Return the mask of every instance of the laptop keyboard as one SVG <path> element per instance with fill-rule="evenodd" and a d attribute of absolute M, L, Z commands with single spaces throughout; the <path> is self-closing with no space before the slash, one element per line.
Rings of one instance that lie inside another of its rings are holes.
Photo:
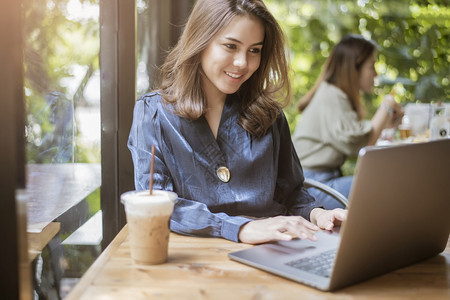
<path fill-rule="evenodd" d="M 319 276 L 326 277 L 330 277 L 333 264 L 336 253 L 336 249 L 333 249 L 320 253 L 316 255 L 295 260 L 285 263 L 287 265 L 306 272 L 312 273 Z"/>

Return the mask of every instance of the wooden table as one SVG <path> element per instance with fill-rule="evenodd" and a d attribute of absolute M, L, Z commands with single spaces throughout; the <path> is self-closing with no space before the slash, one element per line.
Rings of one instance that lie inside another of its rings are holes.
<path fill-rule="evenodd" d="M 236 300 L 245 299 L 403 299 L 450 299 L 450 243 L 443 253 L 427 261 L 404 268 L 359 284 L 342 289 L 332 293 L 322 292 L 303 285 L 230 260 L 227 256 L 229 252 L 251 247 L 245 244 L 231 242 L 223 239 L 190 237 L 171 233 L 168 263 L 154 266 L 139 266 L 132 263 L 130 256 L 127 225 L 125 226 L 80 280 L 65 300 L 94 299 L 228 299 Z"/>

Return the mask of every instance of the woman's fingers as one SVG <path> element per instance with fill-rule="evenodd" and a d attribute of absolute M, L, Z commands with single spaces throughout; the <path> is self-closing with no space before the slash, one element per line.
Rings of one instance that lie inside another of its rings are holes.
<path fill-rule="evenodd" d="M 314 241 L 318 239 L 315 237 L 314 232 L 320 229 L 317 226 L 300 217 L 294 216 L 279 216 L 276 217 L 252 221 L 243 226 L 239 234 L 239 238 L 242 242 L 254 244 L 277 240 L 289 240 L 295 237 L 303 239 L 310 239 Z"/>
<path fill-rule="evenodd" d="M 346 220 L 347 215 L 347 211 L 339 208 L 331 210 L 323 210 L 319 211 L 316 215 L 316 222 L 319 227 L 323 229 L 330 230 L 332 230 L 335 225 L 338 226 L 344 221 Z"/>
<path fill-rule="evenodd" d="M 317 226 L 300 217 L 283 217 L 279 224 L 294 236 L 302 239 L 306 239 L 317 240 L 314 234 L 315 231 L 320 230 Z"/>

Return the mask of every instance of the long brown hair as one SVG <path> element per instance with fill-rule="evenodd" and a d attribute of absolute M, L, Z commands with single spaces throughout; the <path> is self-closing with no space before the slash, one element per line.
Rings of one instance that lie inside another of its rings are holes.
<path fill-rule="evenodd" d="M 326 61 L 319 77 L 311 90 L 299 100 L 298 109 L 300 112 L 304 110 L 310 102 L 322 82 L 325 81 L 338 87 L 345 93 L 350 101 L 353 108 L 357 113 L 359 118 L 362 119 L 364 115 L 364 107 L 360 98 L 360 91 L 358 83 L 359 73 L 360 69 L 364 63 L 374 52 L 378 47 L 373 41 L 365 39 L 363 36 L 351 34 L 344 37 L 334 48 L 330 56 Z"/>
<path fill-rule="evenodd" d="M 258 18 L 263 24 L 265 36 L 262 49 L 260 66 L 250 78 L 242 84 L 237 93 L 241 102 L 241 112 L 239 122 L 242 127 L 250 133 L 260 138 L 275 121 L 282 107 L 290 101 L 291 92 L 288 76 L 288 66 L 285 51 L 285 37 L 278 23 L 261 0 L 198 0 L 193 9 L 183 32 L 178 42 L 168 55 L 166 60 L 161 69 L 162 78 L 160 88 L 163 98 L 168 102 L 173 104 L 175 113 L 183 117 L 195 120 L 205 114 L 207 108 L 204 94 L 201 83 L 201 69 L 200 58 L 201 54 L 216 33 L 229 24 L 235 16 L 252 16 Z"/>

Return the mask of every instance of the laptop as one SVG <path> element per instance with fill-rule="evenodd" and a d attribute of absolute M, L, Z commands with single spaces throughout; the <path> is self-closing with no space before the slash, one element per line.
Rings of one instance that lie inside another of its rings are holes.
<path fill-rule="evenodd" d="M 317 231 L 318 242 L 297 239 L 260 244 L 247 249 L 230 253 L 228 258 L 325 291 L 332 291 L 433 257 L 445 249 L 450 234 L 450 138 L 426 143 L 408 144 L 386 147 L 366 147 L 361 150 L 358 157 L 353 185 L 349 197 L 348 217 L 341 227 L 331 231 Z M 320 266 L 313 266 L 316 262 Z"/>

